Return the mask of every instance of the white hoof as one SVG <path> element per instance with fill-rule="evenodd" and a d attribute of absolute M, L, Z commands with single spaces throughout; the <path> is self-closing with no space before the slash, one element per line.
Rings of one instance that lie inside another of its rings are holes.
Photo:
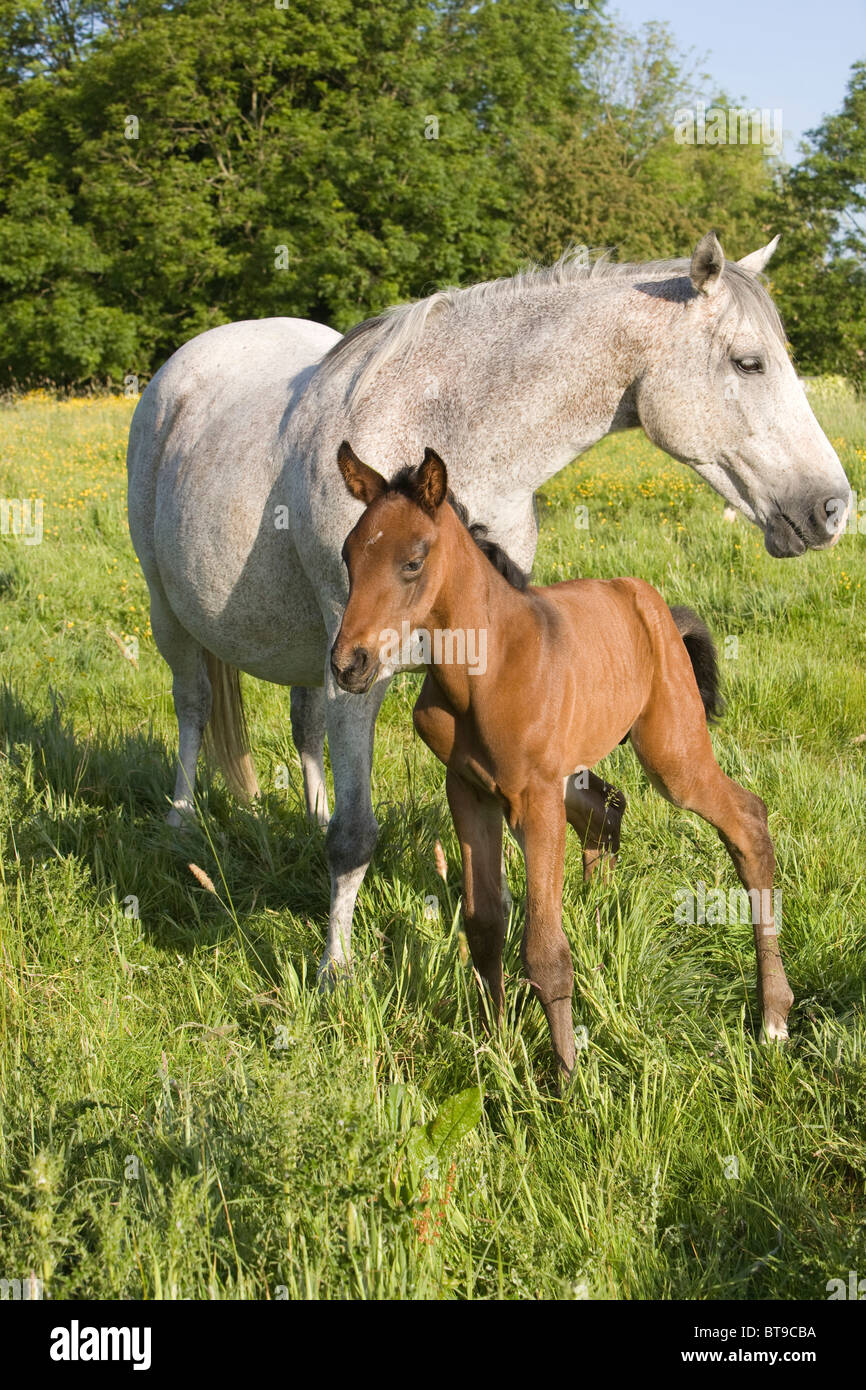
<path fill-rule="evenodd" d="M 761 1045 L 767 1045 L 773 1043 L 783 1043 L 789 1040 L 789 1033 L 786 1025 L 769 1022 L 765 1019 L 762 1024 L 760 1039 Z"/>
<path fill-rule="evenodd" d="M 194 806 L 189 800 L 173 801 L 171 811 L 167 814 L 166 823 L 173 828 L 179 828 L 193 826 L 197 823 Z"/>

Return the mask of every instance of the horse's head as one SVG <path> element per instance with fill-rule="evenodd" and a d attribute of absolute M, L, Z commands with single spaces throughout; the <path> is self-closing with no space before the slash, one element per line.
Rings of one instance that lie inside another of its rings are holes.
<path fill-rule="evenodd" d="M 775 557 L 797 556 L 806 549 L 832 546 L 844 529 L 850 503 L 850 487 L 836 454 L 817 422 L 788 355 L 781 321 L 758 276 L 774 251 L 779 238 L 736 263 L 727 262 L 715 234 L 711 231 L 698 244 L 687 273 L 638 283 L 635 289 L 647 296 L 642 329 L 651 346 L 636 388 L 636 406 L 640 422 L 650 439 L 668 453 L 693 467 L 715 490 L 763 529 L 767 551 Z"/>
<path fill-rule="evenodd" d="M 370 689 L 385 662 L 393 663 L 393 635 L 423 627 L 443 578 L 446 553 L 441 543 L 440 511 L 448 493 L 446 467 L 434 450 L 427 448 L 422 464 L 415 470 L 403 470 L 391 484 L 357 457 L 345 441 L 338 451 L 338 463 L 349 493 L 367 507 L 345 541 L 342 554 L 349 574 L 349 597 L 331 654 L 331 668 L 337 682 L 346 692 L 363 693 Z M 383 655 L 383 645 L 389 644 L 389 654 Z"/>

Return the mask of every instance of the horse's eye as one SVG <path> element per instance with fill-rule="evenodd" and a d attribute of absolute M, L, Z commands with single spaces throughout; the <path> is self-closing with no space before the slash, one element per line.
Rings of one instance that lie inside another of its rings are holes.
<path fill-rule="evenodd" d="M 407 575 L 412 576 L 417 575 L 420 571 L 424 562 L 422 557 L 405 563 L 402 567 L 402 572 Z"/>
<path fill-rule="evenodd" d="M 734 366 L 742 373 L 747 375 L 763 373 L 764 368 L 761 359 L 757 357 L 745 357 L 740 359 L 734 359 Z"/>

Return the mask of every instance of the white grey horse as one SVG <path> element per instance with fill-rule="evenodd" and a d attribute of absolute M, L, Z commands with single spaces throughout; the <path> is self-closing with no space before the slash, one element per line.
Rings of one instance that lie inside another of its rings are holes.
<path fill-rule="evenodd" d="M 238 671 L 292 688 L 291 717 L 309 813 L 328 822 L 322 747 L 328 734 L 336 803 L 325 840 L 331 877 L 330 924 L 320 974 L 348 966 L 354 902 L 378 836 L 370 788 L 374 725 L 388 681 L 381 678 L 366 695 L 347 694 L 336 685 L 328 661 L 348 592 L 340 548 L 363 508 L 348 496 L 337 466 L 337 448 L 344 438 L 375 468 L 418 462 L 428 444 L 447 458 L 455 495 L 525 569 L 531 566 L 538 536 L 532 494 L 551 476 L 609 432 L 641 425 L 652 442 L 689 466 L 763 531 L 768 552 L 779 558 L 830 545 L 844 530 L 851 491 L 836 454 L 820 428 L 790 362 L 777 312 L 758 278 L 778 240 L 735 263 L 727 262 L 715 234 L 706 234 L 689 260 L 627 265 L 597 261 L 590 267 L 568 253 L 554 266 L 467 288 L 440 292 L 361 324 L 343 338 L 327 327 L 289 317 L 236 323 L 208 331 L 179 349 L 148 384 L 133 418 L 128 451 L 130 531 L 150 589 L 153 636 L 171 669 L 179 735 L 179 764 L 170 822 L 192 813 L 197 759 L 207 721 L 230 787 L 243 796 L 257 791 L 243 720 Z"/>

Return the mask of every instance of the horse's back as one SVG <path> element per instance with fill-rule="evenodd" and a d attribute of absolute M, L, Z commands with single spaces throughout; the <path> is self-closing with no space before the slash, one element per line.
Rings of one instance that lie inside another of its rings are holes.
<path fill-rule="evenodd" d="M 272 422 L 266 410 L 278 411 L 276 426 L 306 383 L 312 369 L 341 336 L 325 325 L 291 317 L 234 322 L 206 331 L 181 346 L 157 372 L 143 393 L 131 423 L 128 456 L 130 472 L 147 463 L 168 433 L 180 428 L 191 443 L 197 430 L 218 415 L 254 414 L 261 428 Z"/>
<path fill-rule="evenodd" d="M 340 337 L 331 329 L 302 319 L 269 319 L 234 323 L 212 329 L 181 347 L 158 372 L 143 393 L 131 425 L 127 459 L 130 534 L 149 583 L 164 594 L 180 623 L 204 646 L 232 664 L 271 680 L 303 680 L 321 665 L 321 616 L 277 511 L 283 499 L 281 477 L 286 458 L 285 425 L 323 355 Z"/>

